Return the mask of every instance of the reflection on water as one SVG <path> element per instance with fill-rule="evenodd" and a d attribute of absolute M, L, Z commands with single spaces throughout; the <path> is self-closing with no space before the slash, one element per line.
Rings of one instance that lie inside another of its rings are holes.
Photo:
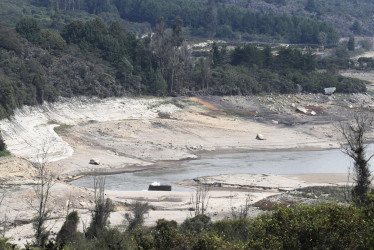
<path fill-rule="evenodd" d="M 339 150 L 327 150 L 325 151 L 308 151 L 258 152 L 242 153 L 220 154 L 215 155 L 209 154 L 203 154 L 200 160 L 196 160 L 182 161 L 180 165 L 164 169 L 154 169 L 140 172 L 120 174 L 107 176 L 106 188 L 112 190 L 146 190 L 149 184 L 155 181 L 165 184 L 171 184 L 173 190 L 189 190 L 173 184 L 186 179 L 192 179 L 197 177 L 224 174 L 237 174 L 241 173 L 250 174 L 284 174 L 282 175 L 295 174 L 328 173 L 347 173 L 348 169 L 351 164 L 350 159 Z M 92 187 L 93 181 L 89 176 L 72 182 L 76 185 L 88 187 Z M 370 145 L 368 149 L 370 152 L 374 151 L 374 146 Z"/>

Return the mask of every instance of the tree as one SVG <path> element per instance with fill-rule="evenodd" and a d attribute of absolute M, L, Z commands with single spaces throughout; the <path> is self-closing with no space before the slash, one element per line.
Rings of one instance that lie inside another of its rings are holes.
<path fill-rule="evenodd" d="M 215 67 L 220 65 L 222 61 L 222 53 L 221 55 L 220 50 L 216 42 L 213 42 L 212 45 L 212 49 L 211 49 L 213 65 Z"/>
<path fill-rule="evenodd" d="M 366 195 L 370 192 L 371 177 L 369 161 L 374 155 L 374 153 L 368 157 L 366 155 L 367 150 L 366 139 L 367 133 L 371 126 L 373 122 L 372 118 L 367 114 L 362 111 L 354 114 L 352 122 L 340 123 L 339 129 L 344 139 L 344 143 L 346 143 L 342 145 L 342 152 L 352 158 L 353 162 L 354 182 L 354 186 L 352 190 L 352 196 L 353 200 L 359 205 L 365 204 L 366 199 Z"/>
<path fill-rule="evenodd" d="M 305 6 L 305 10 L 309 11 L 310 12 L 316 12 L 317 10 L 317 6 L 315 0 L 308 0 Z"/>
<path fill-rule="evenodd" d="M 325 32 L 319 32 L 318 37 L 318 43 L 323 46 L 327 45 L 328 36 L 327 35 Z"/>
<path fill-rule="evenodd" d="M 214 37 L 216 33 L 217 23 L 217 12 L 218 14 L 216 2 L 215 0 L 209 0 L 208 2 L 207 9 L 205 14 L 206 24 L 206 29 L 208 37 Z"/>
<path fill-rule="evenodd" d="M 66 43 L 65 41 L 58 32 L 51 30 L 42 30 L 41 33 L 41 39 L 40 43 L 41 47 L 50 50 L 62 50 L 66 48 Z"/>
<path fill-rule="evenodd" d="M 127 228 L 127 232 L 131 233 L 136 229 L 140 228 L 143 225 L 144 221 L 144 216 L 149 210 L 151 208 L 148 203 L 145 203 L 136 201 L 135 203 L 131 204 L 131 209 L 132 215 L 128 213 L 126 213 L 124 217 L 128 224 Z"/>
<path fill-rule="evenodd" d="M 84 35 L 84 22 L 80 20 L 75 20 L 63 27 L 62 33 L 61 33 L 63 38 L 64 38 L 67 43 L 78 43 L 83 39 Z"/>
<path fill-rule="evenodd" d="M 58 233 L 56 238 L 56 242 L 58 243 L 61 248 L 63 248 L 69 240 L 70 240 L 76 235 L 77 231 L 77 228 L 79 221 L 78 211 L 74 211 L 70 213 L 69 213 L 62 227 Z"/>
<path fill-rule="evenodd" d="M 6 145 L 4 141 L 0 130 L 0 151 L 2 151 L 6 150 Z"/>
<path fill-rule="evenodd" d="M 348 44 L 347 42 L 347 47 L 349 51 L 354 51 L 355 49 L 355 40 L 353 36 L 352 35 L 349 39 Z"/>
<path fill-rule="evenodd" d="M 152 74 L 152 83 L 150 87 L 151 92 L 156 95 L 159 96 L 164 96 L 167 92 L 167 84 L 161 73 L 160 69 L 158 69 L 153 73 Z"/>
<path fill-rule="evenodd" d="M 179 17 L 177 17 L 174 21 L 173 25 L 172 40 L 172 44 L 177 47 L 181 46 L 181 45 L 184 40 L 183 36 L 182 38 L 183 20 Z"/>
<path fill-rule="evenodd" d="M 351 27 L 352 32 L 356 35 L 361 35 L 362 31 L 362 28 L 360 23 L 356 20 Z"/>
<path fill-rule="evenodd" d="M 40 247 L 44 247 L 47 240 L 50 232 L 45 224 L 50 215 L 50 210 L 46 207 L 50 196 L 50 191 L 54 183 L 53 180 L 53 176 L 52 172 L 48 169 L 48 151 L 49 145 L 45 144 L 38 155 L 34 161 L 29 161 L 35 169 L 37 173 L 36 177 L 37 183 L 34 188 L 37 204 L 35 205 L 30 201 L 31 206 L 34 208 L 36 213 L 33 222 L 33 228 L 35 232 L 35 240 L 34 244 Z"/>
<path fill-rule="evenodd" d="M 190 199 L 191 207 L 190 209 L 194 216 L 201 215 L 199 214 L 204 215 L 206 212 L 208 207 L 209 199 L 209 186 L 201 183 L 197 186 L 194 196 L 193 194 Z"/>
<path fill-rule="evenodd" d="M 91 211 L 92 217 L 91 221 L 90 226 L 87 231 L 86 236 L 91 239 L 99 236 L 103 229 L 107 226 L 109 217 L 111 212 L 113 212 L 114 206 L 109 198 L 105 199 L 105 176 L 96 177 L 95 175 L 94 180 L 94 200 L 95 206 L 93 210 Z"/>
<path fill-rule="evenodd" d="M 16 24 L 16 28 L 17 32 L 27 39 L 29 41 L 34 44 L 38 44 L 40 40 L 41 30 L 37 20 L 31 17 L 24 17 Z"/>

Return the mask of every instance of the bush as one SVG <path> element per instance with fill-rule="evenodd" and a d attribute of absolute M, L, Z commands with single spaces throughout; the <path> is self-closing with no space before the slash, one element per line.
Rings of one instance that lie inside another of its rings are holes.
<path fill-rule="evenodd" d="M 29 41 L 34 44 L 38 44 L 40 40 L 41 36 L 41 30 L 37 20 L 31 17 L 24 17 L 16 24 L 16 28 L 17 32 L 27 39 Z"/>
<path fill-rule="evenodd" d="M 77 211 L 72 211 L 74 212 L 69 213 L 61 229 L 58 233 L 57 235 L 56 242 L 62 247 L 67 244 L 67 242 L 71 241 L 76 235 L 77 231 L 77 226 L 79 222 L 79 218 L 78 213 Z"/>
<path fill-rule="evenodd" d="M 352 206 L 336 205 L 338 204 L 323 204 L 315 206 L 305 206 L 299 205 L 292 208 L 281 208 L 277 209 L 271 214 L 262 215 L 254 220 L 248 227 L 248 246 L 253 247 L 262 247 L 270 249 L 278 248 L 289 249 L 349 249 L 366 248 L 368 240 L 372 238 L 372 224 L 365 217 L 362 209 Z"/>
<path fill-rule="evenodd" d="M 209 230 L 212 226 L 212 223 L 210 217 L 206 216 L 208 215 L 201 214 L 196 216 L 195 217 L 186 219 L 181 225 L 180 228 L 181 232 L 186 233 L 198 234 L 204 231 L 205 231 Z"/>
<path fill-rule="evenodd" d="M 143 225 L 144 221 L 144 215 L 149 211 L 150 207 L 148 203 L 145 203 L 136 201 L 136 202 L 131 205 L 131 209 L 132 215 L 131 215 L 128 213 L 125 214 L 125 218 L 127 221 L 128 222 L 127 231 L 131 233 L 132 232 L 136 229 L 141 227 Z"/>
<path fill-rule="evenodd" d="M 6 145 L 2 137 L 1 132 L 0 130 L 0 151 L 5 151 L 6 149 Z"/>
<path fill-rule="evenodd" d="M 66 48 L 66 43 L 65 41 L 58 32 L 51 30 L 42 30 L 41 35 L 41 41 L 40 43 L 41 47 L 50 50 L 62 50 Z"/>

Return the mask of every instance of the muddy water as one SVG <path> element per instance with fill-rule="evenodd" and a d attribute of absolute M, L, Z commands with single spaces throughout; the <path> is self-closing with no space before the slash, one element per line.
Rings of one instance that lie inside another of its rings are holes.
<path fill-rule="evenodd" d="M 274 174 L 285 175 L 302 174 L 325 173 L 347 173 L 349 168 L 352 164 L 349 158 L 343 154 L 340 150 L 326 150 L 324 151 L 286 151 L 274 152 L 264 151 L 245 153 L 215 154 L 202 154 L 201 159 L 195 160 L 183 161 L 178 165 L 173 167 L 162 169 L 155 169 L 134 173 L 128 173 L 106 176 L 106 188 L 112 190 L 146 190 L 149 184 L 155 181 L 165 184 L 172 185 L 172 190 L 186 190 L 186 188 L 174 184 L 182 180 L 191 179 L 198 177 L 225 174 L 238 174 L 242 173 L 249 174 Z M 75 185 L 88 187 L 92 187 L 93 181 L 91 177 L 86 177 L 73 182 Z M 374 145 L 369 145 L 368 152 L 374 152 Z M 374 161 L 371 161 L 371 165 L 374 165 Z"/>

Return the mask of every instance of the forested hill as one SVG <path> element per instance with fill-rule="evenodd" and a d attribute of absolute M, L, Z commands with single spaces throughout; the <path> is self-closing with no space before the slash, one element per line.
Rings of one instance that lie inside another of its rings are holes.
<path fill-rule="evenodd" d="M 334 29 L 326 23 L 311 19 L 286 15 L 263 14 L 255 13 L 234 6 L 224 7 L 223 3 L 213 1 L 157 0 L 4 0 L 0 2 L 0 22 L 6 25 L 0 27 L 0 119 L 11 115 L 14 109 L 23 105 L 33 105 L 56 100 L 59 96 L 68 97 L 80 95 L 104 97 L 130 95 L 154 95 L 158 96 L 171 95 L 242 95 L 264 93 L 293 93 L 301 90 L 309 92 L 322 92 L 325 87 L 335 86 L 339 92 L 361 92 L 366 91 L 365 83 L 356 79 L 346 78 L 337 74 L 337 69 L 351 67 L 348 50 L 345 45 L 339 47 L 332 56 L 322 59 L 315 56 L 311 53 L 294 48 L 270 47 L 246 45 L 228 49 L 224 44 L 212 44 L 204 53 L 194 54 L 184 36 L 192 34 L 208 37 L 254 36 L 281 41 L 327 44 L 335 44 L 338 36 Z M 139 36 L 134 30 L 148 30 L 147 35 Z M 146 24 L 133 23 L 145 21 L 150 22 Z M 348 47 L 354 49 L 354 41 Z"/>
<path fill-rule="evenodd" d="M 0 14 L 4 17 L 0 21 L 2 25 L 13 26 L 24 15 L 32 16 L 40 21 L 43 27 L 49 28 L 60 29 L 75 18 L 86 19 L 97 15 L 110 24 L 113 20 L 132 22 L 132 30 L 144 32 L 150 26 L 154 27 L 159 17 L 164 17 L 166 26 L 171 28 L 176 17 L 182 17 L 186 33 L 192 36 L 227 39 L 274 41 L 281 42 L 317 44 L 337 44 L 339 35 L 335 28 L 326 22 L 322 22 L 315 18 L 306 18 L 302 16 L 279 14 L 271 12 L 261 13 L 213 0 L 208 1 L 192 0 L 4 0 L 0 5 Z"/>
<path fill-rule="evenodd" d="M 221 2 L 252 11 L 260 13 L 271 13 L 281 15 L 283 14 L 314 18 L 318 20 L 326 22 L 333 25 L 338 30 L 340 34 L 345 36 L 354 35 L 374 35 L 374 22 L 373 18 L 374 8 L 374 1 L 370 0 L 287 0 L 222 0 Z"/>
<path fill-rule="evenodd" d="M 14 109 L 23 105 L 33 105 L 47 101 L 54 101 L 60 96 L 70 97 L 80 95 L 105 97 L 142 94 L 153 95 L 187 95 L 204 94 L 227 95 L 254 94 L 270 92 L 277 93 L 293 93 L 302 89 L 309 92 L 322 92 L 324 87 L 336 86 L 338 92 L 362 92 L 367 90 L 362 81 L 339 76 L 336 71 L 329 69 L 334 61 L 326 62 L 309 53 L 303 53 L 297 48 L 280 48 L 275 55 L 270 47 L 259 48 L 252 45 L 239 46 L 232 50 L 213 44 L 205 55 L 194 56 L 182 36 L 183 20 L 179 18 L 174 19 L 172 30 L 167 30 L 163 18 L 156 23 L 153 35 L 140 38 L 123 28 L 118 21 L 108 26 L 102 19 L 97 18 L 86 21 L 76 20 L 65 25 L 61 31 L 41 28 L 37 20 L 31 17 L 23 17 L 14 28 L 0 27 L 0 117 L 10 116 Z M 323 69 L 327 67 L 328 72 L 316 72 L 317 65 Z M 349 63 L 344 58 L 338 60 L 344 64 Z"/>

